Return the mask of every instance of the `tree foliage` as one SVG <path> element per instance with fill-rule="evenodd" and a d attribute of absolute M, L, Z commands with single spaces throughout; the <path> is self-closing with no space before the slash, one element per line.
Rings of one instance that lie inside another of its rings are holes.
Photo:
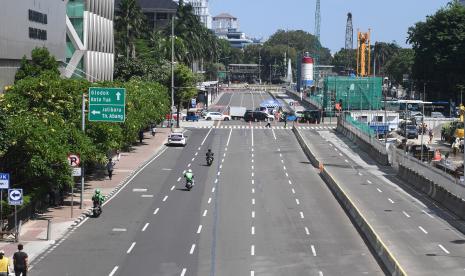
<path fill-rule="evenodd" d="M 136 50 L 135 45 L 136 41 L 142 34 L 145 29 L 146 31 L 146 19 L 141 9 L 136 0 L 122 0 L 119 5 L 119 7 L 115 15 L 115 39 L 116 53 L 121 55 L 124 54 L 128 58 L 130 57 L 135 58 L 136 54 Z"/>
<path fill-rule="evenodd" d="M 31 53 L 31 58 L 32 59 L 28 60 L 25 55 L 20 62 L 20 67 L 17 72 L 15 76 L 15 82 L 25 78 L 29 76 L 29 77 L 33 77 L 37 76 L 41 74 L 45 71 L 49 71 L 52 75 L 59 75 L 58 64 L 55 58 L 49 52 L 46 48 L 34 48 Z"/>
<path fill-rule="evenodd" d="M 465 83 L 465 64 L 462 59 L 465 55 L 465 8 L 456 1 L 441 9 L 431 16 L 428 16 L 425 22 L 419 22 L 409 28 L 407 41 L 411 44 L 415 54 L 412 73 L 415 79 L 421 82 L 427 83 L 428 88 L 427 93 L 431 99 L 457 99 L 459 95 L 457 85 Z"/>
<path fill-rule="evenodd" d="M 414 60 L 415 54 L 412 49 L 400 49 L 390 57 L 384 67 L 386 75 L 397 84 L 402 84 L 403 80 L 403 75 L 407 75 L 410 77 L 412 73 L 412 68 Z"/>

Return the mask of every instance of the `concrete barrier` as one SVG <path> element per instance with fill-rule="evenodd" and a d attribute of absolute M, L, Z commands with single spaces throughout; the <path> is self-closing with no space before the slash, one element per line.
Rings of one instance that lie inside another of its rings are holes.
<path fill-rule="evenodd" d="M 363 215 L 344 190 L 337 182 L 326 168 L 322 168 L 320 175 L 342 206 L 344 208 L 351 218 L 368 243 L 372 250 L 377 256 L 384 266 L 390 275 L 407 275 L 397 260 L 389 250 L 370 224 Z M 300 145 L 312 164 L 316 167 L 320 163 L 319 161 L 312 152 L 297 128 L 293 128 L 293 131 Z"/>

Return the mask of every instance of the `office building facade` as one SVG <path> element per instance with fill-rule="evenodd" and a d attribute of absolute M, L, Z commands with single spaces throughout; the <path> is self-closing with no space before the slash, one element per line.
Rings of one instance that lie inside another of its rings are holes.
<path fill-rule="evenodd" d="M 146 17 L 147 18 L 147 22 L 151 30 L 158 30 L 163 28 L 167 26 L 171 22 L 171 18 L 176 15 L 178 5 L 172 0 L 136 0 L 139 6 Z M 116 12 L 119 8 L 119 4 L 122 0 L 116 0 L 116 4 L 115 8 Z"/>
<path fill-rule="evenodd" d="M 222 38 L 226 38 L 227 34 L 230 29 L 239 29 L 238 19 L 235 17 L 227 13 L 222 13 L 212 18 L 212 29 L 216 35 Z"/>
<path fill-rule="evenodd" d="M 4 90 L 6 86 L 11 85 L 14 81 L 14 77 L 19 66 L 23 56 L 30 58 L 31 51 L 37 47 L 46 47 L 53 56 L 60 62 L 65 62 L 65 49 L 66 29 L 64 24 L 66 16 L 66 3 L 61 0 L 2 0 L 0 11 L 0 93 Z"/>
<path fill-rule="evenodd" d="M 113 80 L 114 62 L 114 28 L 113 24 L 114 14 L 114 0 L 69 0 L 67 4 L 66 25 L 66 66 L 63 75 L 66 77 L 83 77 L 92 82 L 105 80 L 109 81 Z"/>

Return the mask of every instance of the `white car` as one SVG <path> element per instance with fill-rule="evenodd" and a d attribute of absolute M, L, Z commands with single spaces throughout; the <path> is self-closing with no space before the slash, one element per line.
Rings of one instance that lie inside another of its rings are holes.
<path fill-rule="evenodd" d="M 182 134 L 184 133 L 176 132 L 172 132 L 168 137 L 168 145 L 178 145 L 185 146 L 186 144 L 186 140 L 184 135 Z"/>
<path fill-rule="evenodd" d="M 225 115 L 219 112 L 207 112 L 204 116 L 205 119 L 208 120 L 221 120 L 228 121 L 230 120 L 230 116 L 229 115 Z"/>

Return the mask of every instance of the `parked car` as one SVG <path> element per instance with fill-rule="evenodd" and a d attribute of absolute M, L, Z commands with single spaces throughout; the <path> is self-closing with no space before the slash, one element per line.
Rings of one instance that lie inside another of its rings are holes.
<path fill-rule="evenodd" d="M 400 134 L 406 138 L 409 139 L 417 139 L 418 137 L 418 131 L 416 125 L 413 125 L 409 124 L 407 125 L 402 125 L 400 129 Z"/>
<path fill-rule="evenodd" d="M 199 117 L 200 118 L 195 112 L 188 112 L 186 117 L 185 120 L 188 121 L 199 121 Z"/>
<path fill-rule="evenodd" d="M 445 118 L 445 116 L 440 112 L 431 112 L 431 117 L 434 118 Z"/>
<path fill-rule="evenodd" d="M 221 120 L 228 121 L 230 120 L 230 116 L 229 115 L 225 115 L 219 112 L 207 112 L 204 117 L 207 120 Z"/>
<path fill-rule="evenodd" d="M 424 144 L 423 145 L 423 160 L 426 161 L 431 161 L 434 156 L 434 149 L 431 148 Z M 409 152 L 416 158 L 420 160 L 421 158 L 421 145 L 411 145 L 409 148 Z"/>
<path fill-rule="evenodd" d="M 244 120 L 245 122 L 256 121 L 254 122 L 261 121 L 266 121 L 269 117 L 271 121 L 274 117 L 264 112 L 258 111 L 247 110 L 244 116 Z"/>
<path fill-rule="evenodd" d="M 168 135 L 168 145 L 178 145 L 185 146 L 186 144 L 186 140 L 184 134 L 180 132 L 173 132 Z"/>

